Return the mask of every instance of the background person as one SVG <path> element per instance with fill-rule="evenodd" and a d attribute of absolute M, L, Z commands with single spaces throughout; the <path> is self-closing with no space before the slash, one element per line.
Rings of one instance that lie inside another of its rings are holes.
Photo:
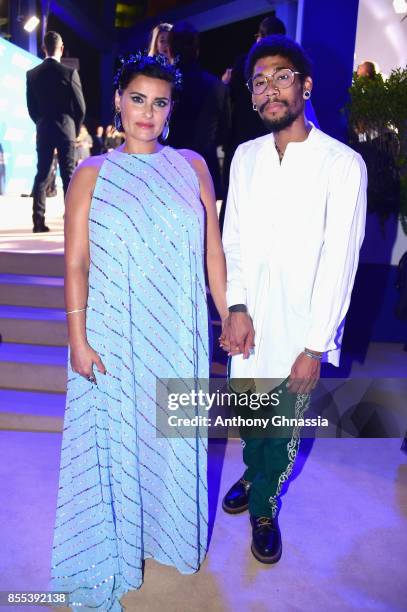
<path fill-rule="evenodd" d="M 367 60 L 363 62 L 357 67 L 357 69 L 356 73 L 358 77 L 366 77 L 370 79 L 374 79 L 376 77 L 377 73 L 375 63 Z"/>
<path fill-rule="evenodd" d="M 264 135 L 266 129 L 258 114 L 253 112 L 248 93 L 244 69 L 247 58 L 247 53 L 239 56 L 236 60 L 234 66 L 230 70 L 229 86 L 232 112 L 231 129 L 231 136 L 227 153 L 228 160 L 228 169 L 230 166 L 230 162 L 237 147 L 241 143 Z M 259 25 L 258 31 L 255 35 L 256 42 L 269 35 L 276 34 L 286 35 L 286 29 L 284 24 L 276 15 L 275 10 L 269 16 L 263 19 Z"/>
<path fill-rule="evenodd" d="M 230 106 L 228 90 L 224 84 L 215 76 L 202 69 L 199 63 L 199 33 L 192 25 L 186 22 L 182 22 L 174 25 L 170 35 L 170 43 L 172 56 L 179 58 L 179 66 L 183 75 L 183 86 L 178 100 L 171 115 L 168 143 L 175 148 L 191 148 L 204 157 L 214 182 L 217 198 L 223 198 L 223 188 L 217 151 L 217 146 L 225 146 L 230 128 Z"/>
<path fill-rule="evenodd" d="M 85 104 L 78 72 L 62 64 L 61 59 L 64 50 L 62 38 L 57 32 L 50 31 L 45 34 L 43 45 L 43 50 L 46 56 L 42 63 L 27 72 L 27 104 L 30 117 L 36 123 L 37 137 L 36 141 L 38 161 L 33 190 L 33 232 L 45 232 L 50 230 L 45 224 L 46 190 L 53 161 L 54 149 L 57 149 L 60 172 L 65 195 L 75 166 L 75 140 L 78 134 L 85 115 Z"/>
<path fill-rule="evenodd" d="M 92 139 L 93 141 L 92 150 L 91 154 L 94 155 L 99 155 L 105 153 L 104 140 L 104 130 L 103 126 L 97 126 L 95 133 Z"/>
<path fill-rule="evenodd" d="M 93 144 L 93 140 L 87 129 L 85 125 L 82 125 L 78 136 L 75 143 L 75 152 L 76 166 L 91 155 L 91 151 Z"/>
<path fill-rule="evenodd" d="M 173 63 L 173 58 L 169 42 L 169 34 L 173 27 L 173 25 L 169 23 L 160 23 L 152 30 L 148 53 L 149 56 L 160 54 L 165 55 Z"/>
<path fill-rule="evenodd" d="M 106 127 L 105 134 L 104 145 L 105 151 L 109 152 L 121 145 L 123 142 L 123 134 L 117 130 L 114 126 L 110 124 Z"/>
<path fill-rule="evenodd" d="M 257 112 L 253 112 L 246 84 L 245 73 L 245 65 L 247 58 L 247 52 L 237 58 L 232 68 L 227 69 L 222 78 L 223 82 L 228 85 L 231 108 L 231 116 L 230 129 L 226 143 L 222 174 L 226 194 L 227 193 L 231 161 L 239 144 L 264 135 L 267 131 Z M 270 15 L 262 20 L 259 25 L 258 31 L 255 35 L 256 42 L 271 34 L 286 34 L 285 24 L 276 16 L 276 12 L 272 11 Z M 219 218 L 220 227 L 223 228 L 226 203 L 226 197 L 222 203 Z"/>

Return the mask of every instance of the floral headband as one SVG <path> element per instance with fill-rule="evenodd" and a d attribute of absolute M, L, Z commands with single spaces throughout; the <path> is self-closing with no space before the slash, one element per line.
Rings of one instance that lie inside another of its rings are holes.
<path fill-rule="evenodd" d="M 134 66 L 141 71 L 148 66 L 156 66 L 164 70 L 173 80 L 175 89 L 180 89 L 182 86 L 182 75 L 180 70 L 176 68 L 175 63 L 173 64 L 168 60 L 167 56 L 160 54 L 149 56 L 146 52 L 138 51 L 137 53 L 129 55 L 128 57 L 120 57 L 121 66 L 115 76 L 113 81 L 116 88 L 119 87 L 120 81 L 124 71 L 129 66 Z"/>

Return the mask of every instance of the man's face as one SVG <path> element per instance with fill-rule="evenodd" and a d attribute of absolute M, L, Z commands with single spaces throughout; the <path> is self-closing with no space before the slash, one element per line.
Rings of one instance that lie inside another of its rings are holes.
<path fill-rule="evenodd" d="M 303 94 L 305 89 L 311 90 L 312 86 L 312 81 L 310 77 L 306 78 L 304 83 L 302 84 L 299 78 L 300 75 L 295 75 L 293 84 L 286 88 L 279 88 L 270 83 L 264 93 L 258 95 L 252 94 L 252 102 L 257 105 L 258 112 L 263 121 L 271 132 L 277 132 L 290 126 L 304 112 L 304 101 Z M 253 77 L 257 75 L 269 75 L 274 73 L 277 69 L 288 68 L 295 71 L 293 64 L 287 58 L 277 55 L 275 56 L 270 56 L 259 59 L 254 66 Z"/>

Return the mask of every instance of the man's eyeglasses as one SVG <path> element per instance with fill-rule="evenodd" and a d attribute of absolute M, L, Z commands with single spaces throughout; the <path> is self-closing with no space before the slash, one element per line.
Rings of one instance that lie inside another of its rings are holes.
<path fill-rule="evenodd" d="M 301 73 L 287 68 L 277 70 L 272 74 L 267 75 L 261 74 L 258 75 L 249 79 L 246 84 L 250 92 L 255 95 L 263 94 L 267 89 L 270 83 L 274 88 L 283 89 L 290 87 L 293 83 L 296 75 Z"/>

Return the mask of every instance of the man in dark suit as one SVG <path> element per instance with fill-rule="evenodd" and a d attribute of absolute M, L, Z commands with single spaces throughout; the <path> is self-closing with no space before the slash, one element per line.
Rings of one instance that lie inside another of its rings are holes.
<path fill-rule="evenodd" d="M 34 232 L 46 232 L 50 230 L 45 224 L 46 189 L 48 178 L 52 168 L 54 149 L 57 149 L 60 171 L 65 195 L 75 166 L 74 157 L 75 148 L 74 144 L 85 115 L 85 104 L 78 72 L 60 63 L 63 52 L 63 42 L 61 36 L 56 32 L 50 31 L 45 34 L 43 45 L 43 50 L 46 56 L 43 63 L 27 72 L 27 105 L 31 119 L 36 123 L 37 133 L 37 152 L 38 158 L 37 173 L 34 181 L 33 194 L 33 214 Z"/>
<path fill-rule="evenodd" d="M 233 156 L 237 148 L 242 143 L 265 135 L 269 132 L 257 113 L 253 109 L 248 92 L 244 71 L 247 58 L 247 53 L 239 56 L 236 60 L 233 68 L 223 75 L 222 80 L 229 85 L 229 91 L 231 103 L 231 125 L 230 136 L 226 147 L 223 171 L 223 177 L 226 193 L 228 188 L 230 167 Z M 284 23 L 276 17 L 276 12 L 272 11 L 270 15 L 260 22 L 258 31 L 255 35 L 256 42 L 267 36 L 274 34 L 286 35 L 286 29 Z M 219 221 L 222 229 L 223 227 L 226 203 L 225 197 L 221 208 Z"/>
<path fill-rule="evenodd" d="M 202 69 L 198 62 L 199 50 L 199 33 L 192 25 L 186 22 L 178 22 L 170 32 L 169 41 L 172 55 L 179 58 L 179 66 L 183 78 L 182 89 L 171 116 L 168 143 L 175 148 L 186 148 L 193 149 L 204 157 L 214 182 L 217 198 L 223 198 L 223 190 L 219 164 L 217 156 L 217 146 L 226 144 L 230 125 L 230 107 L 228 89 L 218 78 Z"/>

